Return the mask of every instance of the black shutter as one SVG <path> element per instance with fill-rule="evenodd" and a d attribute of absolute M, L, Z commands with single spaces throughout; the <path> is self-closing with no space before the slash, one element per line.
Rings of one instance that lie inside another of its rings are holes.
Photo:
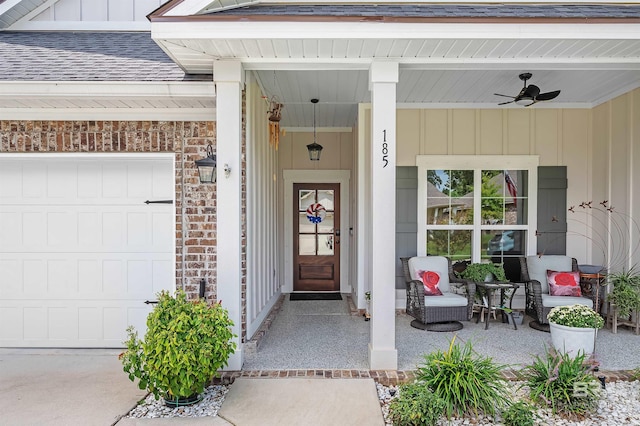
<path fill-rule="evenodd" d="M 540 166 L 538 169 L 538 197 L 537 220 L 537 253 L 565 255 L 566 251 L 567 213 L 567 171 L 566 166 Z"/>
<path fill-rule="evenodd" d="M 407 167 L 396 167 L 396 278 L 396 288 L 401 289 L 405 289 L 405 283 L 400 257 L 411 257 L 417 255 L 417 225 L 418 171 L 417 167 L 405 166 Z"/>

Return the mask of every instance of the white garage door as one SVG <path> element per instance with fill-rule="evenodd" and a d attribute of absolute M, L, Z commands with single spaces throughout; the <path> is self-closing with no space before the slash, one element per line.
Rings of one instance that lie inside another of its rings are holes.
<path fill-rule="evenodd" d="M 174 288 L 174 254 L 175 216 L 173 204 L 144 204 L 146 200 L 174 200 L 173 156 L 169 155 L 126 157 L 114 155 L 92 156 L 39 155 L 0 156 L 0 347 L 121 347 L 127 326 L 133 325 L 144 333 L 146 318 L 152 307 L 143 303 L 147 300 L 155 300 L 157 291 Z"/>

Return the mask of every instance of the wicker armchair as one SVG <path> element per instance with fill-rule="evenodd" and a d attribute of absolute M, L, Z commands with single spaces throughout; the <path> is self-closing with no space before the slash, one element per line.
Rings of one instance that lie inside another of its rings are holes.
<path fill-rule="evenodd" d="M 528 324 L 533 328 L 543 331 L 549 331 L 549 326 L 547 318 L 548 313 L 553 307 L 576 304 L 582 304 L 590 307 L 594 306 L 593 300 L 585 296 L 578 297 L 566 296 L 553 296 L 549 294 L 549 287 L 547 279 L 547 270 L 564 271 L 578 271 L 578 267 L 576 259 L 568 256 L 556 255 L 533 255 L 520 258 L 521 275 L 525 286 L 526 304 L 525 309 L 527 314 L 535 319 Z"/>
<path fill-rule="evenodd" d="M 432 331 L 453 331 L 461 329 L 463 325 L 458 321 L 467 321 L 471 318 L 476 284 L 457 278 L 453 272 L 452 265 L 450 259 L 440 256 L 428 256 L 426 257 L 405 257 L 401 258 L 406 285 L 406 313 L 416 319 L 410 324 L 416 328 Z M 424 286 L 417 274 L 418 270 L 439 272 L 440 278 L 439 287 L 443 294 L 442 296 L 424 296 Z M 465 287 L 465 295 L 453 293 L 453 287 Z"/>

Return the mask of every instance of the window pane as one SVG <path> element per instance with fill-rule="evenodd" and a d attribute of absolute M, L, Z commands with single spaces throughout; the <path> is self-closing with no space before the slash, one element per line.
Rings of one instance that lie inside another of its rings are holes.
<path fill-rule="evenodd" d="M 427 255 L 436 255 L 447 256 L 454 260 L 467 259 L 471 259 L 471 240 L 472 230 L 429 230 L 427 233 Z"/>
<path fill-rule="evenodd" d="M 505 211 L 505 224 L 509 225 L 514 224 L 527 224 L 528 194 L 528 171 L 524 170 L 504 170 L 504 177 Z"/>
<path fill-rule="evenodd" d="M 329 211 L 333 211 L 334 209 L 334 191 L 332 190 L 318 190 L 318 203 L 322 204 L 328 212 Z"/>
<path fill-rule="evenodd" d="M 326 235 L 318 235 L 318 255 L 333 255 L 334 251 L 333 238 L 333 234 L 328 234 L 330 235 L 324 234 Z"/>
<path fill-rule="evenodd" d="M 318 224 L 318 232 L 321 233 L 333 233 L 334 231 L 334 212 L 327 212 L 325 215 L 324 219 L 320 222 Z"/>
<path fill-rule="evenodd" d="M 473 216 L 473 170 L 427 170 L 427 218 L 428 224 L 472 224 Z"/>
<path fill-rule="evenodd" d="M 298 195 L 299 201 L 299 210 L 302 211 L 306 211 L 306 210 L 311 204 L 315 203 L 315 191 L 313 190 L 300 190 Z"/>
<path fill-rule="evenodd" d="M 306 212 L 300 212 L 299 215 L 299 233 L 314 233 L 316 232 L 315 225 L 308 218 Z"/>
<path fill-rule="evenodd" d="M 522 256 L 525 252 L 524 246 L 526 238 L 526 231 L 522 230 L 482 230 L 482 258 L 490 258 L 493 263 L 502 263 L 503 257 L 515 257 Z"/>
<path fill-rule="evenodd" d="M 527 175 L 527 171 L 517 170 L 482 170 L 482 200 L 481 198 L 482 209 L 481 215 L 483 224 L 526 224 L 527 198 L 526 191 Z"/>
<path fill-rule="evenodd" d="M 315 247 L 316 241 L 316 237 L 314 234 L 308 235 L 299 235 L 299 255 L 316 255 L 316 251 Z"/>

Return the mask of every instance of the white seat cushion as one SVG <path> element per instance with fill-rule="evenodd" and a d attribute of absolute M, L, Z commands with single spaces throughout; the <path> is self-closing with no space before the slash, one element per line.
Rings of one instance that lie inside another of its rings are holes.
<path fill-rule="evenodd" d="M 550 308 L 567 305 L 580 304 L 593 308 L 593 302 L 591 299 L 584 297 L 562 296 L 553 296 L 546 294 L 542 294 L 542 303 L 543 307 Z"/>
<path fill-rule="evenodd" d="M 449 276 L 449 262 L 447 258 L 442 256 L 425 256 L 421 257 L 414 257 L 410 258 L 408 264 L 411 277 L 414 280 L 422 281 L 416 272 L 421 271 L 432 271 L 437 272 L 440 276 L 440 280 L 438 284 L 438 287 L 443 294 L 445 294 L 450 291 Z M 440 298 L 443 296 L 428 296 L 432 298 Z"/>
<path fill-rule="evenodd" d="M 533 255 L 526 258 L 528 272 L 530 280 L 538 280 L 541 284 L 541 289 L 543 294 L 549 294 L 549 288 L 547 278 L 547 270 L 560 271 L 568 272 L 572 270 L 572 258 L 568 256 L 558 255 Z"/>
<path fill-rule="evenodd" d="M 425 306 L 430 307 L 454 307 L 467 306 L 469 300 L 464 296 L 447 292 L 440 296 L 425 296 Z"/>

